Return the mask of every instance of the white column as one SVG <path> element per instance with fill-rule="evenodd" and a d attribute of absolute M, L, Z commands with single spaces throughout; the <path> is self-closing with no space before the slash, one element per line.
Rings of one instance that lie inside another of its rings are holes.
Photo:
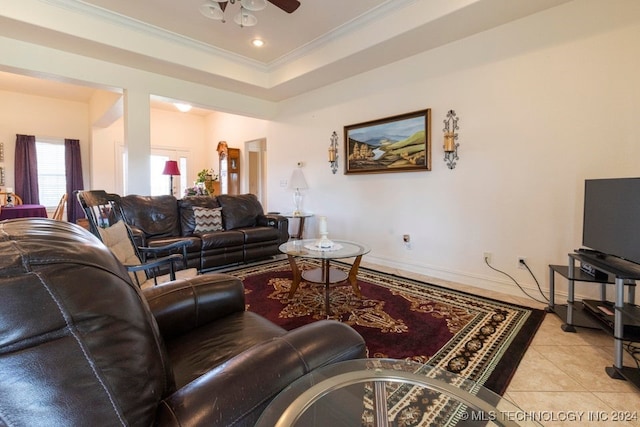
<path fill-rule="evenodd" d="M 148 92 L 134 89 L 126 89 L 124 92 L 124 122 L 125 144 L 127 152 L 126 181 L 125 194 L 150 195 L 150 96 Z"/>

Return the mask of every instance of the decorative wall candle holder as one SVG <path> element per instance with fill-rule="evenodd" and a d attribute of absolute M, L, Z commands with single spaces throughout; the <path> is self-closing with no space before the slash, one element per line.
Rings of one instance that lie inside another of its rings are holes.
<path fill-rule="evenodd" d="M 459 118 L 458 118 L 454 110 L 449 110 L 447 117 L 444 121 L 445 126 L 443 130 L 444 134 L 444 160 L 449 168 L 450 169 L 455 168 L 457 159 L 459 161 L 458 153 L 459 143 L 456 142 L 458 135 L 455 131 L 459 130 L 458 123 Z"/>
<path fill-rule="evenodd" d="M 336 174 L 338 167 L 338 137 L 336 132 L 334 131 L 331 136 L 330 141 L 330 145 L 328 151 L 328 156 L 331 170 L 333 174 Z"/>

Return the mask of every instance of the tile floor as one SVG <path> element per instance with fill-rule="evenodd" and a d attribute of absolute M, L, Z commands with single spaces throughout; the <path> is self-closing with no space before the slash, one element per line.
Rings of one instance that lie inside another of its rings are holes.
<path fill-rule="evenodd" d="M 547 314 L 518 368 L 504 396 L 522 409 L 524 413 L 515 416 L 535 418 L 545 427 L 610 426 L 640 426 L 640 390 L 626 381 L 610 379 L 604 368 L 613 364 L 613 339 L 601 330 L 581 328 L 574 334 L 561 331 L 562 320 L 554 314 Z M 540 304 L 530 299 L 501 294 L 481 289 L 378 266 L 362 264 L 368 267 L 471 293 L 535 308 L 545 308 Z M 625 354 L 625 366 L 635 366 L 635 362 Z"/>

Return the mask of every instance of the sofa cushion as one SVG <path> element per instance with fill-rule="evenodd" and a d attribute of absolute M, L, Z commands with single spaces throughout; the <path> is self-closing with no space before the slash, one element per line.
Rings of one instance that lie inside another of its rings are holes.
<path fill-rule="evenodd" d="M 201 233 L 219 231 L 223 231 L 221 208 L 206 208 L 194 206 L 193 208 L 195 221 L 196 224 L 194 229 L 194 233 Z"/>
<path fill-rule="evenodd" d="M 220 205 L 215 197 L 205 196 L 188 196 L 178 200 L 178 203 L 182 236 L 190 236 L 194 233 L 195 225 L 196 227 L 193 207 L 216 208 L 220 207 Z"/>
<path fill-rule="evenodd" d="M 245 242 L 245 234 L 239 231 L 234 230 L 232 231 L 214 232 L 201 234 L 202 245 L 201 247 L 203 252 L 208 250 L 226 248 L 233 249 L 242 248 Z"/>
<path fill-rule="evenodd" d="M 217 196 L 218 202 L 222 208 L 223 223 L 225 231 L 243 227 L 252 227 L 256 225 L 258 216 L 264 214 L 262 206 L 254 194 L 244 194 L 242 195 L 221 195 Z"/>
<path fill-rule="evenodd" d="M 125 217 L 128 224 L 134 226 L 143 232 L 145 238 L 154 237 L 163 237 L 180 236 L 180 224 L 176 198 L 168 195 L 152 196 L 128 195 L 121 198 L 121 205 L 124 211 Z"/>

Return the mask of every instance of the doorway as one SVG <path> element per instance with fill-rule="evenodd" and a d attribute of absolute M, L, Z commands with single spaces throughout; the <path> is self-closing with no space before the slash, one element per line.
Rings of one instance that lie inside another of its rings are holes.
<path fill-rule="evenodd" d="M 247 154 L 247 165 L 246 172 L 248 187 L 248 193 L 255 194 L 265 210 L 267 209 L 266 178 L 266 159 L 267 143 L 266 138 L 259 139 L 245 142 L 245 151 Z"/>

